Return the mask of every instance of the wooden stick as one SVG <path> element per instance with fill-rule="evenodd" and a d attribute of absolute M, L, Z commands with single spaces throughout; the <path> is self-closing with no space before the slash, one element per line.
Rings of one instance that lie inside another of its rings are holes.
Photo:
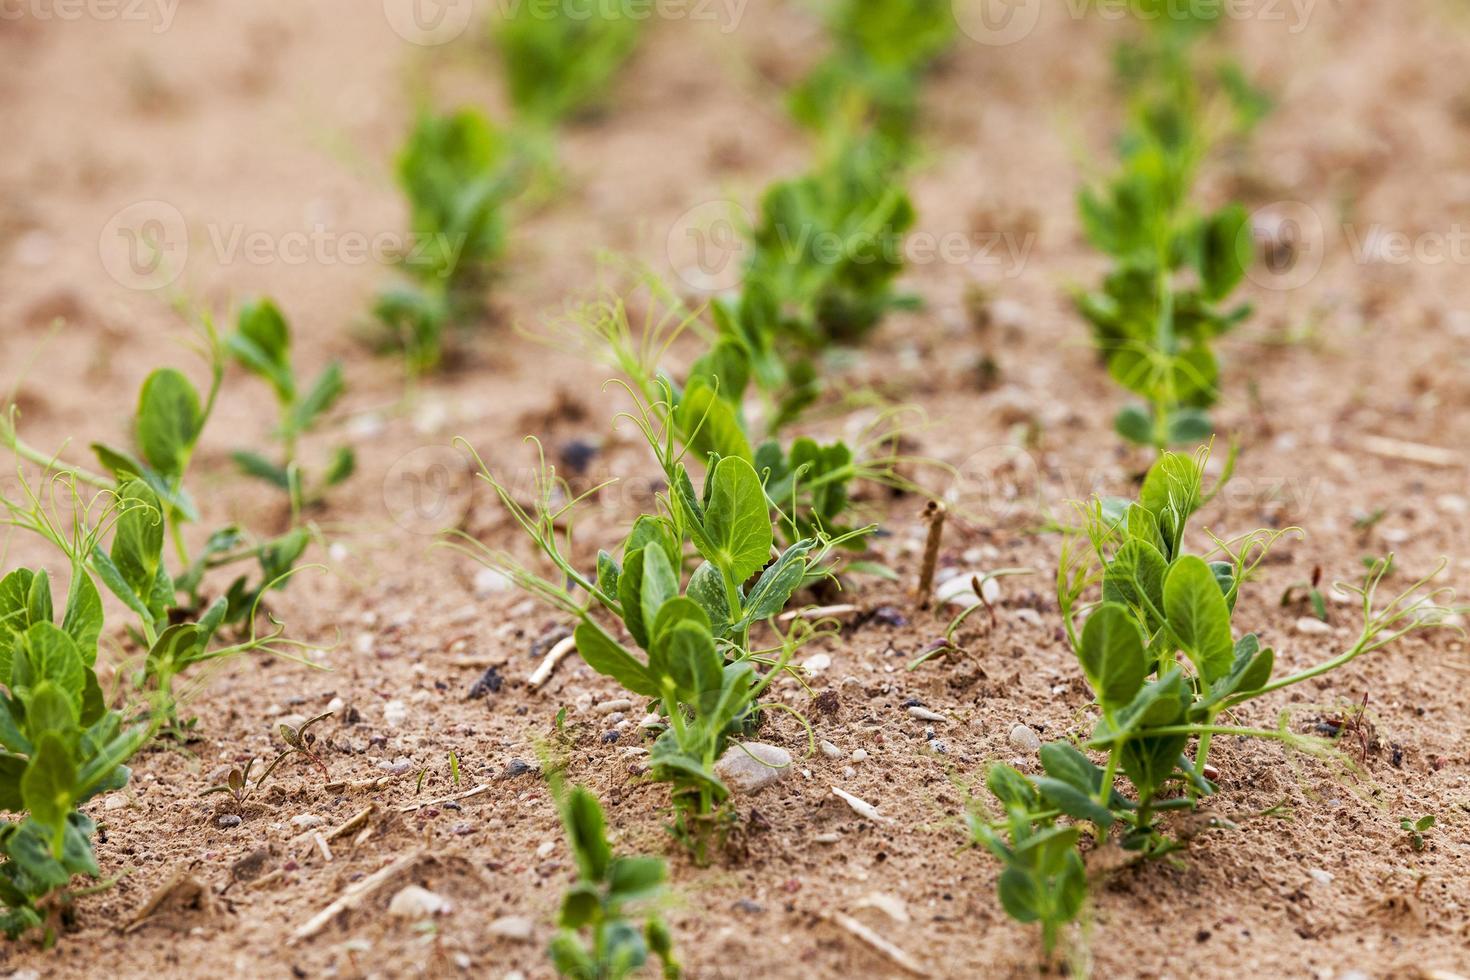
<path fill-rule="evenodd" d="M 422 857 L 422 852 L 416 852 L 401 857 L 351 886 L 340 896 L 320 912 L 294 931 L 288 939 L 286 944 L 293 945 L 318 934 L 341 913 L 355 908 L 373 893 L 385 886 Z"/>
<path fill-rule="evenodd" d="M 851 614 L 859 612 L 862 608 L 855 604 L 838 604 L 821 607 L 813 607 L 785 612 L 778 617 L 778 621 L 785 623 L 793 621 L 798 618 L 812 620 Z"/>
<path fill-rule="evenodd" d="M 924 977 L 929 975 L 927 970 L 904 950 L 857 920 L 843 913 L 833 911 L 830 917 L 838 925 L 889 959 L 904 970 L 916 976 Z"/>
<path fill-rule="evenodd" d="M 334 858 L 325 838 L 320 832 L 313 835 L 313 841 L 317 849 L 327 863 L 331 863 Z"/>
<path fill-rule="evenodd" d="M 1461 458 L 1458 454 L 1439 447 L 1409 442 L 1391 438 L 1371 435 L 1361 436 L 1361 445 L 1369 452 L 1386 457 L 1444 467 L 1452 467 L 1461 464 Z"/>
<path fill-rule="evenodd" d="M 482 784 L 466 792 L 446 797 L 403 805 L 398 808 L 400 813 L 409 813 L 426 807 L 438 805 L 449 802 L 455 802 L 477 796 L 487 792 L 491 787 L 487 784 Z"/>
<path fill-rule="evenodd" d="M 928 534 L 915 597 L 921 609 L 929 608 L 935 574 L 947 511 L 945 505 L 941 501 L 931 499 L 925 507 L 924 516 L 929 525 Z"/>
<path fill-rule="evenodd" d="M 568 656 L 575 648 L 575 635 L 570 635 L 559 641 L 543 658 L 527 682 L 530 689 L 536 690 L 545 684 L 562 659 Z"/>

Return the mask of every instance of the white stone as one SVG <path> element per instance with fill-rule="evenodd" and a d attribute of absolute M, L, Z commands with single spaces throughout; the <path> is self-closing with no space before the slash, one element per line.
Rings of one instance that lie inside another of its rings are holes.
<path fill-rule="evenodd" d="M 1335 876 L 1331 873 L 1325 870 L 1317 868 L 1310 868 L 1307 873 L 1317 884 L 1325 886 L 1331 884 Z"/>
<path fill-rule="evenodd" d="M 825 757 L 834 759 L 842 757 L 842 750 L 832 742 L 825 740 L 819 741 L 819 748 L 821 752 Z"/>
<path fill-rule="evenodd" d="M 523 916 L 505 916 L 496 919 L 489 924 L 488 930 L 491 935 L 514 942 L 527 943 L 532 942 L 534 938 L 535 924 L 531 918 Z"/>
<path fill-rule="evenodd" d="M 397 892 L 390 901 L 389 914 L 399 918 L 422 919 L 449 912 L 451 908 L 449 901 L 441 896 L 417 885 L 409 885 Z"/>
<path fill-rule="evenodd" d="M 860 763 L 865 761 L 869 758 L 869 754 L 865 749 L 857 748 L 851 755 L 851 760 L 855 763 Z"/>
<path fill-rule="evenodd" d="M 715 774 L 734 791 L 740 793 L 751 794 L 777 782 L 789 774 L 791 770 L 791 755 L 785 749 L 762 743 L 750 742 L 730 746 L 714 766 Z"/>
<path fill-rule="evenodd" d="M 302 830 L 314 828 L 325 824 L 325 819 L 319 815 L 309 814 L 301 814 L 291 818 L 290 822 L 295 827 Z"/>
<path fill-rule="evenodd" d="M 537 859 L 546 859 L 554 850 L 556 845 L 554 841 L 547 841 L 538 846 L 536 853 Z"/>
<path fill-rule="evenodd" d="M 1037 753 L 1041 746 L 1040 738 L 1033 729 L 1026 725 L 1017 723 L 1012 729 L 1009 737 L 1012 745 L 1029 753 Z"/>
<path fill-rule="evenodd" d="M 1318 635 L 1330 633 L 1331 629 L 1330 625 L 1314 617 L 1302 617 L 1295 623 L 1295 628 L 1298 633 L 1310 635 Z"/>
<path fill-rule="evenodd" d="M 978 578 L 981 582 L 981 591 L 986 601 L 993 605 L 1001 599 L 1001 590 L 998 580 L 993 578 L 986 579 L 983 571 L 973 570 L 958 573 L 948 578 L 938 586 L 935 592 L 936 599 L 943 604 L 963 608 L 971 607 L 980 603 L 980 596 L 974 591 L 974 580 Z"/>
<path fill-rule="evenodd" d="M 383 714 L 385 723 L 390 727 L 399 728 L 408 720 L 408 709 L 402 700 L 390 700 L 384 707 Z"/>
<path fill-rule="evenodd" d="M 830 668 L 832 661 L 830 655 L 823 653 L 818 653 L 806 659 L 801 665 L 810 673 L 815 674 L 820 673 Z"/>
<path fill-rule="evenodd" d="M 474 590 L 477 595 L 485 597 L 511 589 L 512 582 L 506 575 L 494 569 L 488 568 L 481 568 L 474 576 Z"/>

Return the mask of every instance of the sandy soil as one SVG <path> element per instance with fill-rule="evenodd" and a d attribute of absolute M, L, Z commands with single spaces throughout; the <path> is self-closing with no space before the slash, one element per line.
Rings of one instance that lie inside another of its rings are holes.
<path fill-rule="evenodd" d="M 645 475 L 650 465 L 597 390 L 603 375 L 512 331 L 596 287 L 598 250 L 617 249 L 672 274 L 670 240 L 690 210 L 728 199 L 748 206 L 767 180 L 799 170 L 809 148 L 783 116 L 777 89 L 814 56 L 821 30 L 800 8 L 760 0 L 728 35 L 713 23 L 661 22 L 621 80 L 608 114 L 564 133 L 565 193 L 520 219 L 495 318 L 461 370 L 427 384 L 405 409 L 396 366 L 363 353 L 350 334 L 388 270 L 340 251 L 344 235 L 397 231 L 404 218 L 388 165 L 419 100 L 504 105 L 479 23 L 442 48 L 404 43 L 374 3 L 190 2 L 171 21 L 0 19 L 8 147 L 0 161 L 0 361 L 19 390 L 27 438 L 42 446 L 122 439 L 138 382 L 162 361 L 202 374 L 170 295 L 219 310 L 255 292 L 276 295 L 296 326 L 302 365 L 344 358 L 352 385 L 340 423 L 357 445 L 362 471 L 317 519 L 332 548 L 273 607 L 297 636 L 335 645 L 316 670 L 259 656 L 228 665 L 193 700 L 203 740 L 141 755 L 128 789 L 91 807 L 105 828 L 98 859 L 117 886 L 78 902 L 75 927 L 52 951 L 0 946 L 0 967 L 21 976 L 550 976 L 543 950 L 570 862 L 543 782 L 512 763 L 556 750 L 603 800 L 622 849 L 668 854 L 675 883 L 667 914 L 691 977 L 897 977 L 899 968 L 833 924 L 832 911 L 853 913 L 944 978 L 1033 974 L 1035 938 L 1000 913 L 990 858 L 969 848 L 957 816 L 989 763 L 1021 756 L 1009 733 L 1022 722 L 1048 740 L 1088 726 L 1087 696 L 1048 597 L 1059 539 L 1030 532 L 1040 515 L 1090 491 L 1125 492 L 1141 464 L 1108 431 L 1118 396 L 1096 364 L 1064 289 L 1099 272 L 1071 216 L 1084 151 L 1104 149 L 1116 112 L 1109 84 L 1109 27 L 1051 7 L 1031 37 L 1008 48 L 961 42 L 930 86 L 927 160 L 913 186 L 925 236 L 970 235 L 971 262 L 917 262 L 906 279 L 928 308 L 892 319 L 842 376 L 924 410 L 916 450 L 962 468 L 969 519 L 952 521 L 941 558 L 946 571 L 1028 565 L 1040 573 L 1007 580 L 997 620 L 964 633 L 968 653 L 907 673 L 903 666 L 944 627 L 907 598 L 923 534 L 918 498 L 869 497 L 888 533 L 876 550 L 905 580 L 844 595 L 865 611 L 820 649 L 832 662 L 813 682 L 829 712 L 791 683 L 777 690 L 858 764 L 814 754 L 777 786 L 739 802 L 738 850 L 707 868 L 692 867 L 664 833 L 666 792 L 638 776 L 636 744 L 590 707 L 620 692 L 573 660 L 539 693 L 522 686 L 558 618 L 487 583 L 470 561 L 433 546 L 432 530 L 452 518 L 494 546 L 522 547 L 449 444 L 462 435 L 512 479 L 525 473 L 524 433 L 600 445 L 588 477 Z M 1362 555 L 1395 550 L 1406 578 L 1449 556 L 1445 582 L 1468 591 L 1466 433 L 1470 428 L 1470 254 L 1394 262 L 1382 245 L 1355 247 L 1374 227 L 1424 243 L 1451 232 L 1470 194 L 1470 115 L 1457 71 L 1468 27 L 1458 5 L 1428 0 L 1319 4 L 1300 31 L 1260 18 L 1236 26 L 1245 62 L 1281 102 L 1250 147 L 1212 172 L 1206 192 L 1320 218 L 1315 275 L 1252 284 L 1258 315 L 1227 344 L 1222 423 L 1247 446 L 1236 483 L 1202 521 L 1221 533 L 1297 524 L 1239 610 L 1292 668 L 1328 657 L 1355 634 L 1351 607 L 1334 604 L 1330 634 L 1302 634 L 1279 595 L 1320 565 L 1329 579 L 1356 577 Z M 1258 744 L 1221 743 L 1218 813 L 1234 827 L 1202 834 L 1182 860 L 1124 872 L 1097 890 L 1079 943 L 1097 977 L 1415 977 L 1470 970 L 1470 803 L 1465 645 L 1445 634 L 1415 639 L 1247 713 L 1267 725 L 1283 710 L 1300 732 L 1369 699 L 1356 772 Z M 226 453 L 267 433 L 261 386 L 232 374 L 195 471 L 208 528 L 235 519 L 269 531 L 282 520 L 278 502 L 233 475 Z M 321 712 L 336 697 L 347 706 L 324 734 L 333 779 L 366 781 L 405 759 L 411 772 L 371 792 L 328 791 L 319 772 L 294 764 L 245 808 L 200 795 L 229 763 L 270 754 L 277 717 Z M 189 254 L 171 291 L 127 289 L 98 248 L 116 214 L 139 201 L 163 201 L 188 227 Z M 388 918 L 388 889 L 294 946 L 288 935 L 366 874 L 415 854 L 402 874 L 450 897 L 455 909 L 426 932 Z M 333 827 L 372 803 L 371 835 L 323 861 L 290 820 L 314 814 Z M 235 231 L 277 245 L 319 224 L 337 244 L 308 261 L 227 249 Z M 580 530 L 586 554 L 611 542 L 639 496 L 606 493 Z M 1448 449 L 1451 465 L 1414 463 L 1376 453 L 1374 436 Z M 176 877 L 202 885 L 134 931 L 123 931 L 160 887 Z M 1409 850 L 1397 821 L 1430 812 L 1441 821 L 1421 854 Z M 992 327 L 977 332 L 964 311 L 968 284 L 990 286 Z M 865 822 L 831 794 L 834 785 L 872 801 L 892 823 Z M 492 934 L 502 915 L 536 920 L 529 944 Z M 929 737 L 903 709 L 913 698 L 949 718 Z M 804 752 L 804 733 L 778 718 L 761 737 Z M 506 680 L 498 692 L 470 700 L 470 685 L 492 664 Z M 876 892 L 903 902 L 905 924 L 864 903 Z M 998 384 L 982 388 L 975 365 L 987 353 L 1000 365 Z M 51 560 L 16 536 L 10 563 Z M 488 790 L 453 806 L 421 804 L 484 784 Z M 569 708 L 570 742 L 555 741 L 552 718 Z M 414 499 L 416 485 L 439 474 L 438 494 Z M 399 727 L 384 718 L 392 700 L 407 708 Z"/>

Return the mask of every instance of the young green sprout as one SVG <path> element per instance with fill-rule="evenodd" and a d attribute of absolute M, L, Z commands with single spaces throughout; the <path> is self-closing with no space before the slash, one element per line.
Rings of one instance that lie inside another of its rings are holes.
<path fill-rule="evenodd" d="M 779 615 L 805 580 L 823 574 L 830 553 L 842 541 L 819 536 L 796 541 L 777 554 L 770 506 L 758 474 L 745 458 L 710 456 L 698 491 L 676 445 L 666 404 L 642 406 L 633 419 L 649 443 L 670 489 L 658 497 L 658 512 L 636 517 L 619 553 L 598 552 L 595 573 L 586 574 L 569 558 L 572 543 L 559 540 L 578 501 L 543 463 L 529 511 L 481 462 L 481 475 L 559 574 L 553 579 L 542 578 L 511 557 L 460 534 L 460 550 L 507 575 L 522 588 L 577 620 L 574 643 L 587 665 L 658 707 L 662 724 L 649 756 L 653 778 L 670 783 L 676 814 L 673 831 L 704 861 L 710 840 L 717 837 L 728 790 L 713 768 L 735 737 L 765 710 L 758 701 L 808 635 L 800 629 L 779 637 L 779 646 L 769 652 L 755 648 L 751 632 Z M 613 619 L 607 626 L 595 610 Z"/>
<path fill-rule="evenodd" d="M 355 456 L 350 446 L 337 446 L 318 479 L 307 479 L 298 461 L 299 438 L 313 430 L 345 390 L 340 363 L 331 362 L 308 388 L 301 387 L 291 357 L 291 331 L 279 308 L 269 299 L 248 303 L 240 310 L 237 331 L 227 339 L 227 346 L 234 359 L 270 385 L 277 401 L 279 418 L 276 434 L 284 449 L 279 463 L 253 451 L 239 450 L 232 455 L 243 472 L 272 484 L 288 494 L 294 516 L 322 500 L 326 490 L 346 480 L 355 469 Z"/>
<path fill-rule="evenodd" d="M 1065 632 L 1096 700 L 1097 723 L 1079 745 L 1059 741 L 1040 748 L 1041 776 L 1029 777 L 1005 765 L 993 766 L 986 784 L 1005 810 L 1003 820 L 971 813 L 971 832 L 1004 863 L 999 895 L 1007 911 L 1020 921 L 1041 923 L 1044 949 L 1050 956 L 1064 926 L 1080 912 L 1086 883 L 1074 846 L 1085 829 L 1100 842 L 1110 839 L 1141 858 L 1156 858 L 1184 846 L 1170 835 L 1162 817 L 1172 811 L 1189 810 L 1218 789 L 1207 768 L 1213 741 L 1224 736 L 1268 739 L 1321 755 L 1331 751 L 1329 744 L 1290 731 L 1285 715 L 1275 728 L 1251 727 L 1241 717 L 1257 699 L 1336 669 L 1416 631 L 1443 625 L 1449 610 L 1437 603 L 1448 594 L 1422 579 L 1385 602 L 1379 594 L 1384 565 L 1374 567 L 1360 586 L 1338 585 L 1362 598 L 1363 626 L 1356 641 L 1338 655 L 1295 673 L 1275 677 L 1275 653 L 1233 623 L 1239 593 L 1284 531 L 1256 531 L 1225 541 L 1210 534 L 1207 550 L 1192 552 L 1185 534 L 1190 517 L 1210 499 L 1201 485 L 1207 451 L 1192 457 L 1165 452 L 1150 471 L 1135 502 L 1096 500 L 1083 507 L 1082 539 L 1069 542 L 1057 572 L 1057 593 Z M 1088 752 L 1105 756 L 1098 766 Z"/>
<path fill-rule="evenodd" d="M 665 923 L 654 913 L 645 914 L 641 929 L 630 920 L 632 908 L 658 900 L 667 877 L 663 860 L 653 857 L 617 857 L 607 839 L 603 813 L 595 796 L 580 785 L 563 794 L 554 786 L 566 835 L 577 866 L 578 880 L 565 893 L 558 919 L 559 931 L 548 951 L 557 974 L 575 980 L 620 980 L 642 969 L 651 954 L 659 959 L 665 980 L 677 980 L 681 970 L 672 953 L 672 940 Z M 591 940 L 590 946 L 582 939 L 585 933 Z"/>
<path fill-rule="evenodd" d="M 611 78 L 633 53 L 643 32 L 645 17 L 639 17 L 630 5 L 614 2 L 589 4 L 582 9 L 563 4 L 517 4 L 509 6 L 493 27 L 493 39 L 500 52 L 512 104 L 519 116 L 534 127 L 550 127 L 573 116 L 596 108 L 605 101 Z"/>
<path fill-rule="evenodd" d="M 437 368 L 444 354 L 447 328 L 469 326 L 484 315 L 485 289 L 505 248 L 507 204 L 518 194 L 521 168 L 508 138 L 477 111 L 468 108 L 445 116 L 422 115 L 398 161 L 398 179 L 409 202 L 413 245 L 401 256 L 400 267 L 410 281 L 379 296 L 374 311 L 380 327 L 382 345 L 402 350 L 413 375 Z"/>
<path fill-rule="evenodd" d="M 802 125 L 819 132 L 856 123 L 870 126 L 883 140 L 906 151 L 913 138 L 921 84 L 926 73 L 952 43 L 958 30 L 951 0 L 840 0 L 832 6 L 828 19 L 834 50 L 791 92 L 789 103 L 793 115 Z"/>

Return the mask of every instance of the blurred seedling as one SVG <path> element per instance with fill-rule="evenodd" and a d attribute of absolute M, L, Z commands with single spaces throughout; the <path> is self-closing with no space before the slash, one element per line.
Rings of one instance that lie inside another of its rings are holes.
<path fill-rule="evenodd" d="M 1289 607 L 1304 597 L 1310 604 L 1315 616 L 1323 622 L 1329 621 L 1325 600 L 1320 588 L 1323 571 L 1321 565 L 1315 565 L 1309 581 L 1292 584 L 1284 591 L 1280 601 L 1281 608 Z"/>
<path fill-rule="evenodd" d="M 211 787 L 199 795 L 204 796 L 220 793 L 228 793 L 237 805 L 242 805 L 255 795 L 283 762 L 294 755 L 300 754 L 312 762 L 330 777 L 328 769 L 313 747 L 315 735 L 307 730 L 330 716 L 334 712 L 326 712 L 307 721 L 298 728 L 283 723 L 278 726 L 278 732 L 289 747 L 277 756 L 252 784 L 250 776 L 257 760 L 254 756 L 242 767 L 236 766 L 230 770 L 225 784 Z"/>
<path fill-rule="evenodd" d="M 308 479 L 298 461 L 298 445 L 302 436 L 314 430 L 345 390 L 341 365 L 335 361 L 327 365 L 307 389 L 301 385 L 292 360 L 290 327 L 278 306 L 268 298 L 245 304 L 239 314 L 237 331 L 225 342 L 233 358 L 270 385 L 276 397 L 279 418 L 275 436 L 283 446 L 282 458 L 278 463 L 257 452 L 239 449 L 231 455 L 243 472 L 273 485 L 288 494 L 294 523 L 304 508 L 321 503 L 326 491 L 346 480 L 355 471 L 355 455 L 351 447 L 345 445 L 335 448 L 318 479 Z"/>
<path fill-rule="evenodd" d="M 1406 818 L 1401 819 L 1400 824 L 1401 829 L 1406 833 L 1409 846 L 1416 852 L 1423 852 L 1428 845 L 1424 835 L 1436 825 L 1436 816 L 1428 813 L 1417 820 Z"/>

